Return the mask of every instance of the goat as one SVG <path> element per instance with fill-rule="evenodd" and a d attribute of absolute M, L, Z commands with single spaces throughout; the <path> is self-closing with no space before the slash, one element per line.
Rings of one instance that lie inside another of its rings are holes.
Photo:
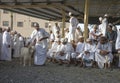
<path fill-rule="evenodd" d="M 30 67 L 32 63 L 32 56 L 34 55 L 35 47 L 31 45 L 30 45 L 26 47 L 22 47 L 21 50 L 20 63 L 21 65 L 23 62 L 23 66 L 26 66 L 27 62 L 28 63 Z"/>

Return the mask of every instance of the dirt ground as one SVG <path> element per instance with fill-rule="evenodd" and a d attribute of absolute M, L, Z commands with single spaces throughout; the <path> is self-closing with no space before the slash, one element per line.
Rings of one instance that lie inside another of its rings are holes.
<path fill-rule="evenodd" d="M 0 83 L 120 83 L 120 69 L 116 68 L 113 68 L 113 70 L 105 69 L 89 68 L 81 68 L 78 66 L 74 67 L 76 66 L 71 65 L 70 67 L 66 67 L 65 65 L 59 66 L 58 64 L 48 63 L 47 61 L 46 66 L 36 66 L 32 65 L 31 67 L 28 66 L 24 67 L 21 65 L 19 63 L 18 59 L 14 59 L 14 60 L 10 62 L 6 61 L 0 61 Z"/>

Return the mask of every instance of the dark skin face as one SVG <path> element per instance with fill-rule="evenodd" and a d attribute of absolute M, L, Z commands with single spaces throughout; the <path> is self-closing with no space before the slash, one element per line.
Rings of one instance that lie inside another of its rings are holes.
<path fill-rule="evenodd" d="M 105 44 L 106 43 L 106 39 L 105 38 L 101 38 L 100 42 L 101 44 Z"/>
<path fill-rule="evenodd" d="M 37 26 L 38 27 L 34 27 L 38 32 L 39 28 L 38 26 Z"/>
<path fill-rule="evenodd" d="M 84 38 L 80 38 L 79 40 L 80 42 L 84 42 Z"/>

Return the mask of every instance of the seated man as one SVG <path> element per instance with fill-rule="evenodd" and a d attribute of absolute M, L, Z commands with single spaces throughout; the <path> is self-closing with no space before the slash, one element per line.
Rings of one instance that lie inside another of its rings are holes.
<path fill-rule="evenodd" d="M 86 66 L 93 66 L 94 58 L 95 53 L 96 49 L 96 45 L 94 43 L 93 44 L 91 39 L 87 39 L 87 41 L 85 45 L 84 52 L 82 59 L 83 60 L 83 64 L 84 68 Z"/>
<path fill-rule="evenodd" d="M 82 57 L 85 45 L 84 41 L 84 37 L 82 36 L 79 37 L 79 42 L 77 43 L 76 52 L 76 57 L 77 61 L 80 61 L 82 67 Z M 77 63 L 77 62 L 76 61 L 76 63 Z"/>
<path fill-rule="evenodd" d="M 102 33 L 98 30 L 98 26 L 96 25 L 95 25 L 92 27 L 94 28 L 89 34 L 89 39 L 92 39 L 93 41 L 93 42 L 97 43 L 102 35 Z"/>
<path fill-rule="evenodd" d="M 105 68 L 103 67 L 108 68 L 106 67 L 110 68 L 111 67 L 111 63 L 113 59 L 112 50 L 112 48 L 106 37 L 102 37 L 101 36 L 100 41 L 97 46 L 96 50 L 95 59 L 97 63 L 99 68 Z"/>
<path fill-rule="evenodd" d="M 56 57 L 61 65 L 63 63 L 63 61 L 67 61 L 68 66 L 67 64 L 68 67 L 70 64 L 70 62 L 71 54 L 74 53 L 74 50 L 71 44 L 70 43 L 69 44 L 67 40 L 63 39 L 61 39 L 61 42 L 62 44 L 60 48 L 61 48 L 57 54 L 56 53 Z"/>
<path fill-rule="evenodd" d="M 48 60 L 53 61 L 54 63 L 55 59 L 56 58 L 54 58 L 57 51 L 56 48 L 59 47 L 57 46 L 61 44 L 60 40 L 58 40 L 52 43 L 52 47 L 48 50 L 47 55 Z"/>

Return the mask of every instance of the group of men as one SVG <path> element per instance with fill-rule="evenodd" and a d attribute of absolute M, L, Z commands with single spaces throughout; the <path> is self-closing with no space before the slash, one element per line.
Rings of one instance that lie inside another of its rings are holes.
<path fill-rule="evenodd" d="M 96 65 L 100 68 L 108 67 L 109 68 L 111 67 L 111 63 L 113 62 L 114 57 L 113 55 L 118 52 L 119 54 L 120 50 L 120 38 L 119 33 L 120 35 L 120 29 L 117 30 L 113 24 L 109 23 L 108 20 L 108 15 L 106 14 L 105 13 L 104 17 L 99 17 L 100 25 L 94 25 L 92 30 L 89 31 L 89 37 L 85 42 L 84 39 L 84 33 L 78 25 L 79 22 L 78 22 L 77 18 L 74 17 L 72 13 L 69 13 L 70 18 L 69 23 L 70 21 L 70 25 L 68 29 L 67 27 L 65 30 L 65 38 L 60 38 L 61 36 L 54 38 L 54 35 L 56 35 L 56 33 L 51 33 L 50 36 L 52 42 L 52 46 L 51 47 L 47 53 L 48 59 L 52 60 L 53 61 L 57 62 L 60 64 L 66 63 L 69 65 L 71 64 L 69 63 L 74 63 L 75 65 L 79 64 L 82 66 L 96 66 Z M 119 64 L 120 66 L 120 63 Z"/>
<path fill-rule="evenodd" d="M 34 64 L 37 65 L 44 65 L 47 59 L 51 61 L 58 62 L 60 65 L 66 63 L 68 67 L 72 63 L 76 64 L 75 65 L 79 64 L 82 66 L 94 66 L 98 65 L 99 68 L 103 68 L 106 67 L 110 68 L 114 57 L 113 56 L 114 53 L 119 52 L 120 52 L 120 30 L 116 31 L 117 30 L 113 30 L 113 25 L 108 23 L 107 18 L 109 17 L 106 15 L 102 18 L 101 16 L 99 19 L 101 24 L 99 25 L 95 25 L 91 31 L 89 33 L 89 37 L 85 42 L 84 37 L 84 33 L 78 25 L 79 21 L 74 17 L 72 13 L 69 13 L 70 19 L 70 24 L 69 28 L 66 28 L 65 31 L 65 36 L 66 37 L 62 38 L 60 32 L 60 28 L 58 25 L 58 23 L 55 23 L 55 27 L 54 25 L 52 32 L 51 30 L 49 35 L 48 31 L 47 33 L 43 28 L 42 29 L 38 23 L 34 23 L 34 26 L 35 30 L 33 31 L 27 44 L 31 44 L 30 43 L 35 46 L 34 59 Z M 11 60 L 11 51 L 12 46 L 14 50 L 13 54 L 13 57 L 19 57 L 20 51 L 20 50 L 24 45 L 24 40 L 22 36 L 14 33 L 15 34 L 11 36 L 10 32 L 10 28 L 9 28 L 5 30 L 0 35 L 2 42 L 0 46 L 1 51 L 0 58 L 2 60 Z M 13 46 L 12 43 L 12 42 L 14 42 Z"/>
<path fill-rule="evenodd" d="M 20 57 L 20 50 L 24 45 L 24 40 L 20 33 L 18 33 L 15 31 L 11 31 L 10 27 L 9 27 L 2 29 L 1 27 L 0 30 L 0 60 L 4 60 L 11 61 L 13 56 L 13 58 Z"/>

